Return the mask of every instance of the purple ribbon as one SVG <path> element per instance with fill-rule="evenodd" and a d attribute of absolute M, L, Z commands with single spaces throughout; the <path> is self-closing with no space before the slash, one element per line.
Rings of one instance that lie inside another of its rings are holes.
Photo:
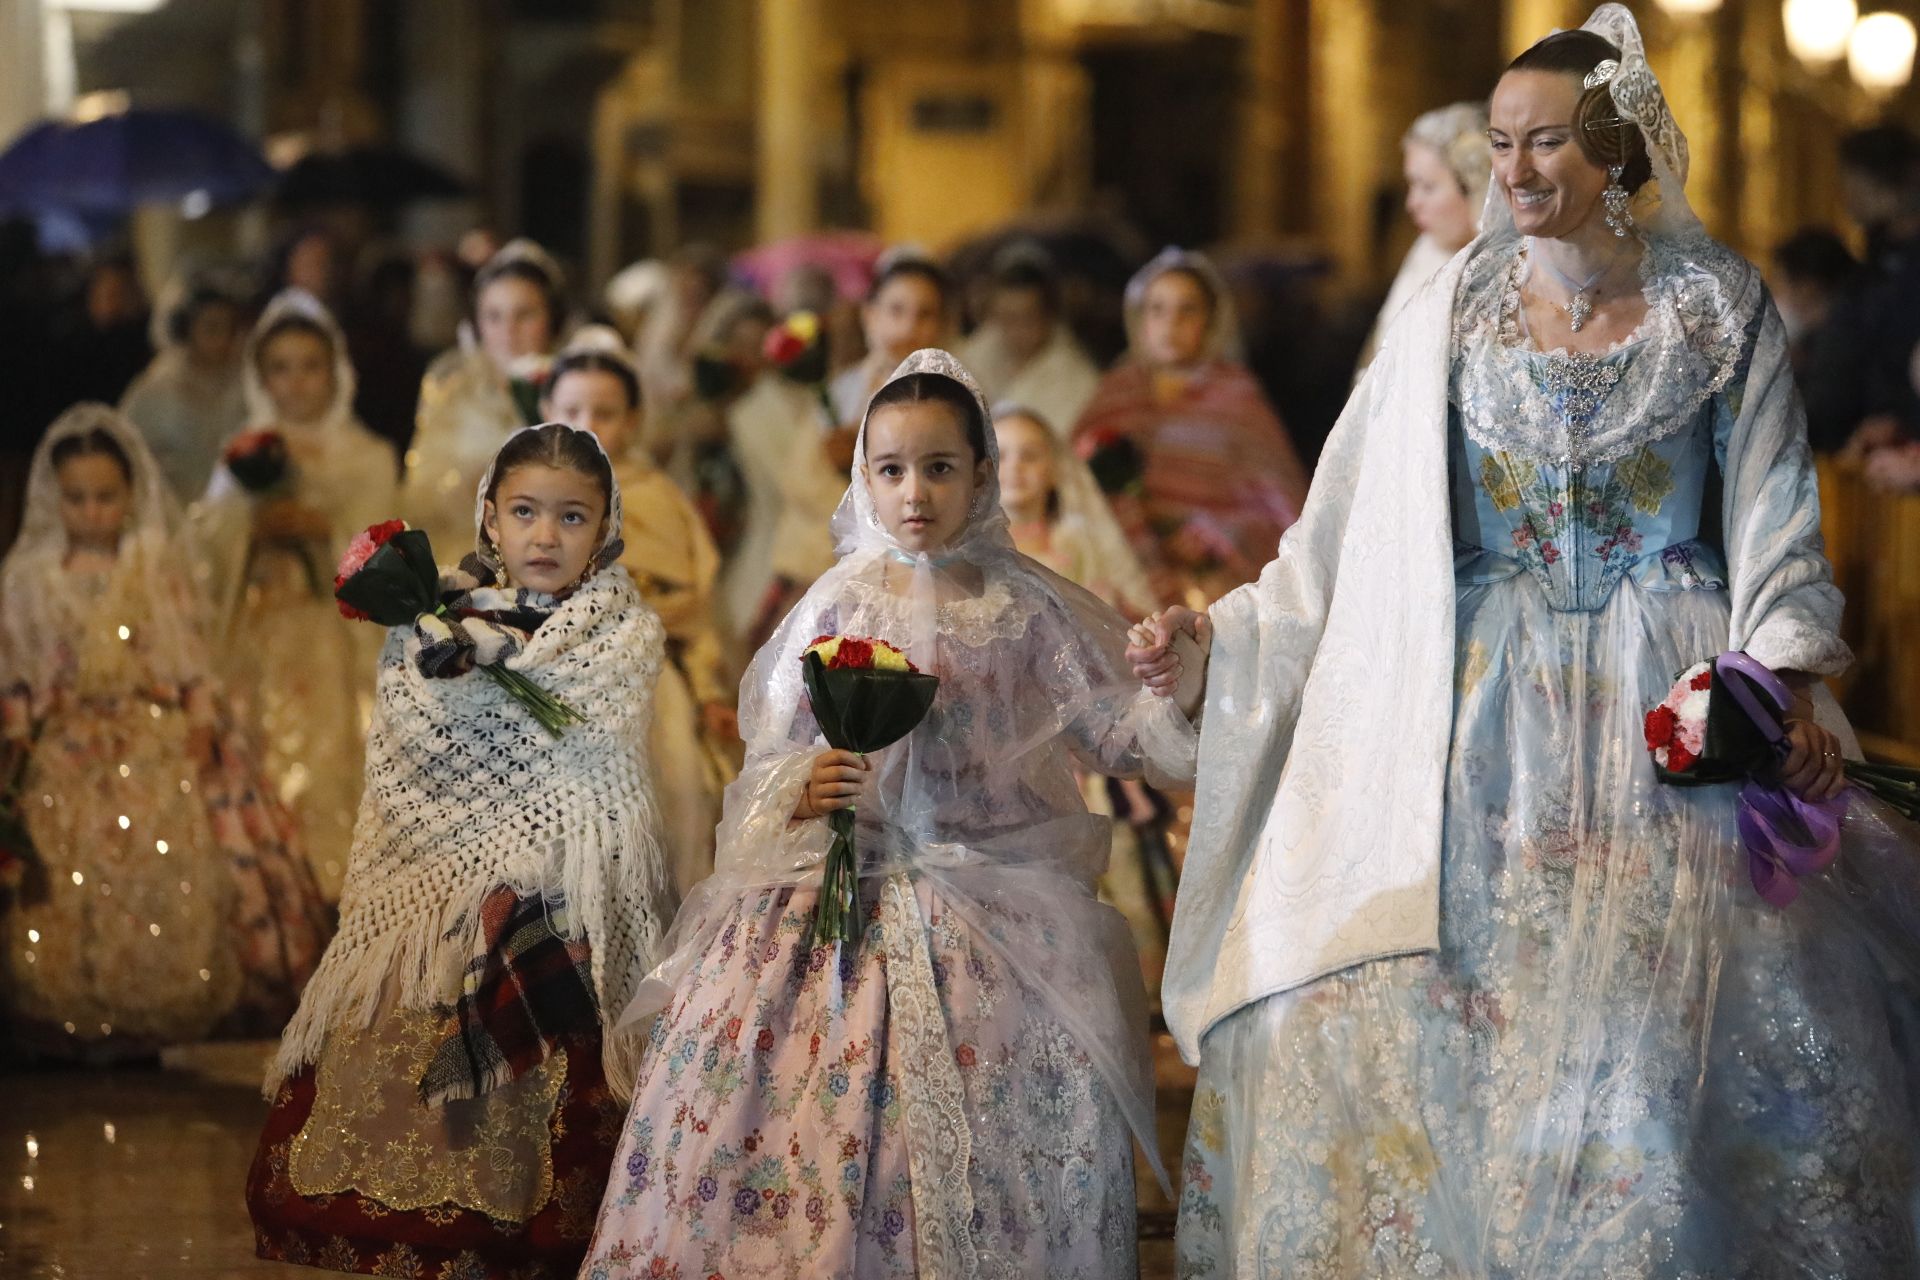
<path fill-rule="evenodd" d="M 1831 865 L 1839 851 L 1841 823 L 1847 809 L 1847 793 L 1820 802 L 1805 801 L 1782 786 L 1751 779 L 1741 788 L 1736 822 L 1748 851 L 1751 882 L 1763 900 L 1777 908 L 1788 906 L 1799 894 L 1798 878 L 1819 873 Z M 1780 712 L 1792 703 L 1791 692 L 1773 671 L 1744 653 L 1730 651 L 1714 661 L 1723 676 L 1731 672 L 1747 677 L 1772 700 L 1767 706 L 1744 681 L 1724 678 L 1721 683 L 1779 753 L 1788 749 Z"/>

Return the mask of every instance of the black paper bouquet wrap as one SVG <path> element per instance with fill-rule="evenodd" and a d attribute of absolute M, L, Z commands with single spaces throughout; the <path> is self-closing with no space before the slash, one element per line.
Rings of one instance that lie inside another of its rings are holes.
<path fill-rule="evenodd" d="M 898 742 L 921 724 L 930 709 L 939 685 L 939 678 L 919 672 L 897 648 L 876 639 L 828 636 L 816 640 L 802 655 L 804 679 L 815 719 L 830 747 L 864 756 Z M 811 941 L 817 946 L 853 939 L 860 914 L 855 808 L 849 807 L 826 815 L 833 837 L 825 863 Z"/>

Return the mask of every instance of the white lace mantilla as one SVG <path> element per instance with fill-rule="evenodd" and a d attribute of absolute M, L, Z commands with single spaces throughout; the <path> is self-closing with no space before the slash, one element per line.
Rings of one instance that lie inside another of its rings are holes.
<path fill-rule="evenodd" d="M 1740 365 L 1747 330 L 1765 298 L 1760 275 L 1748 262 L 1706 236 L 1649 239 L 1640 268 L 1648 315 L 1632 337 L 1602 355 L 1539 351 L 1529 346 L 1519 324 L 1520 286 L 1528 258 L 1525 241 L 1495 238 L 1469 261 L 1455 301 L 1450 392 L 1467 434 L 1484 449 L 1553 464 L 1605 467 L 1682 429 L 1707 399 L 1725 388 Z M 1631 348 L 1632 359 L 1616 358 Z"/>

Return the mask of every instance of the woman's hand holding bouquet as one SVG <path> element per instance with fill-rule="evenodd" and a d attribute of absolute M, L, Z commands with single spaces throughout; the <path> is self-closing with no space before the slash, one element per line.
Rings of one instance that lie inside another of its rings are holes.
<path fill-rule="evenodd" d="M 1791 903 L 1799 893 L 1798 879 L 1824 871 L 1837 857 L 1850 789 L 1872 795 L 1909 819 L 1920 819 L 1920 770 L 1845 760 L 1837 736 L 1814 722 L 1811 698 L 1746 653 L 1730 652 L 1683 670 L 1664 699 L 1645 714 L 1645 744 L 1660 780 L 1676 787 L 1741 783 L 1736 821 L 1749 855 L 1750 878 L 1761 898 L 1779 908 Z"/>

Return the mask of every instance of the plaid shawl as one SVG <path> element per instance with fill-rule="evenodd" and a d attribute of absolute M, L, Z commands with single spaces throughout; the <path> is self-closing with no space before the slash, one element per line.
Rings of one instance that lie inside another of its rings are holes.
<path fill-rule="evenodd" d="M 477 1097 L 524 1075 L 548 1059 L 563 1036 L 597 1029 L 600 1019 L 592 981 L 589 940 L 567 941 L 564 935 L 572 931 L 566 902 L 552 902 L 538 895 L 523 898 L 506 886 L 489 893 L 481 905 L 480 945 L 466 967 L 449 1037 L 442 1043 L 418 1085 L 426 1105 Z"/>
<path fill-rule="evenodd" d="M 422 675 L 432 678 L 450 678 L 465 675 L 477 665 L 499 664 L 523 652 L 531 635 L 573 591 L 554 596 L 530 589 L 500 586 L 497 571 L 476 554 L 468 554 L 456 569 L 442 572 L 439 594 L 448 614 L 422 614 L 414 624 L 419 646 L 414 662 Z M 590 573 L 616 562 L 624 547 L 617 537 L 596 555 Z"/>

